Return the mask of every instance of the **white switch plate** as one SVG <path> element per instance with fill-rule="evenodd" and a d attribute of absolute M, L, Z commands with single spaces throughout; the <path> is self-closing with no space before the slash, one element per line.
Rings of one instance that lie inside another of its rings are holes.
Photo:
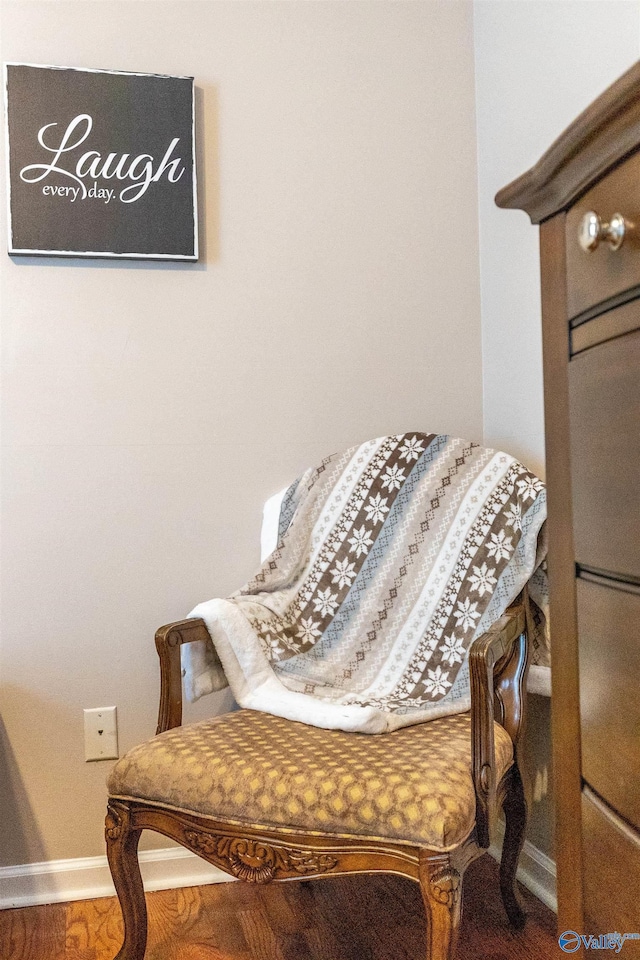
<path fill-rule="evenodd" d="M 110 707 L 85 709 L 84 716 L 85 761 L 94 761 L 118 758 L 117 713 L 115 705 Z"/>

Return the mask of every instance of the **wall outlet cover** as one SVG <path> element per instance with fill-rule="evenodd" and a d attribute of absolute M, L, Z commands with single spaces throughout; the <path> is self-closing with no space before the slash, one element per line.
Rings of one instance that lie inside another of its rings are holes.
<path fill-rule="evenodd" d="M 96 761 L 118 758 L 117 711 L 115 706 L 99 708 L 84 709 L 84 725 L 85 761 Z"/>

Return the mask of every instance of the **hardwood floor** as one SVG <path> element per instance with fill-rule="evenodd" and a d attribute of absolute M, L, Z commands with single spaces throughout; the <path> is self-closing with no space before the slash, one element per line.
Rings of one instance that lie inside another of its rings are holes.
<path fill-rule="evenodd" d="M 145 960 L 425 960 L 425 917 L 418 887 L 405 879 L 382 875 L 256 886 L 237 882 L 147 894 L 149 917 L 149 941 Z M 112 960 L 121 943 L 121 917 L 115 898 L 0 911 L 0 957 L 4 960 Z M 465 878 L 463 923 L 456 960 L 556 960 L 561 955 L 557 941 L 555 916 L 527 891 L 522 891 L 529 920 L 522 932 L 510 930 L 499 898 L 497 864 L 487 855 L 470 867 Z"/>

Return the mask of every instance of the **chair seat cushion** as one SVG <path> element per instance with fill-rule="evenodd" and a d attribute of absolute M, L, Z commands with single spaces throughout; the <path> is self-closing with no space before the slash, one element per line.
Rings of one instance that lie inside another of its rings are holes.
<path fill-rule="evenodd" d="M 456 847 L 472 830 L 475 819 L 475 796 L 471 774 L 471 722 L 469 713 L 445 717 L 376 736 L 317 728 L 264 713 L 246 709 L 168 731 L 133 749 L 115 765 L 108 782 L 110 796 L 151 802 L 233 824 L 294 829 L 319 834 L 400 841 L 446 850 Z M 513 746 L 508 733 L 495 723 L 496 774 L 499 780 L 513 762 Z"/>

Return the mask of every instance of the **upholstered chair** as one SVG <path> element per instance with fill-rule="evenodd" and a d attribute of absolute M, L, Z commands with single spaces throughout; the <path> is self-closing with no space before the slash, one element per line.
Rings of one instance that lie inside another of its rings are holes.
<path fill-rule="evenodd" d="M 157 736 L 132 750 L 114 766 L 110 779 L 106 834 L 108 858 L 124 919 L 125 939 L 116 960 L 143 960 L 147 931 L 145 897 L 136 854 L 141 830 L 151 829 L 171 838 L 234 877 L 252 883 L 385 872 L 400 874 L 419 883 L 426 910 L 426 957 L 433 960 L 453 958 L 461 914 L 463 873 L 469 863 L 487 851 L 496 811 L 503 805 L 506 825 L 500 874 L 501 895 L 511 924 L 518 929 L 525 921 L 516 890 L 515 876 L 527 817 L 520 758 L 527 668 L 526 594 L 488 632 L 474 641 L 469 654 L 472 710 L 377 735 L 323 729 L 246 709 L 182 727 L 181 645 L 207 637 L 204 621 L 192 619 L 165 626 L 155 636 L 161 664 L 161 698 Z"/>

